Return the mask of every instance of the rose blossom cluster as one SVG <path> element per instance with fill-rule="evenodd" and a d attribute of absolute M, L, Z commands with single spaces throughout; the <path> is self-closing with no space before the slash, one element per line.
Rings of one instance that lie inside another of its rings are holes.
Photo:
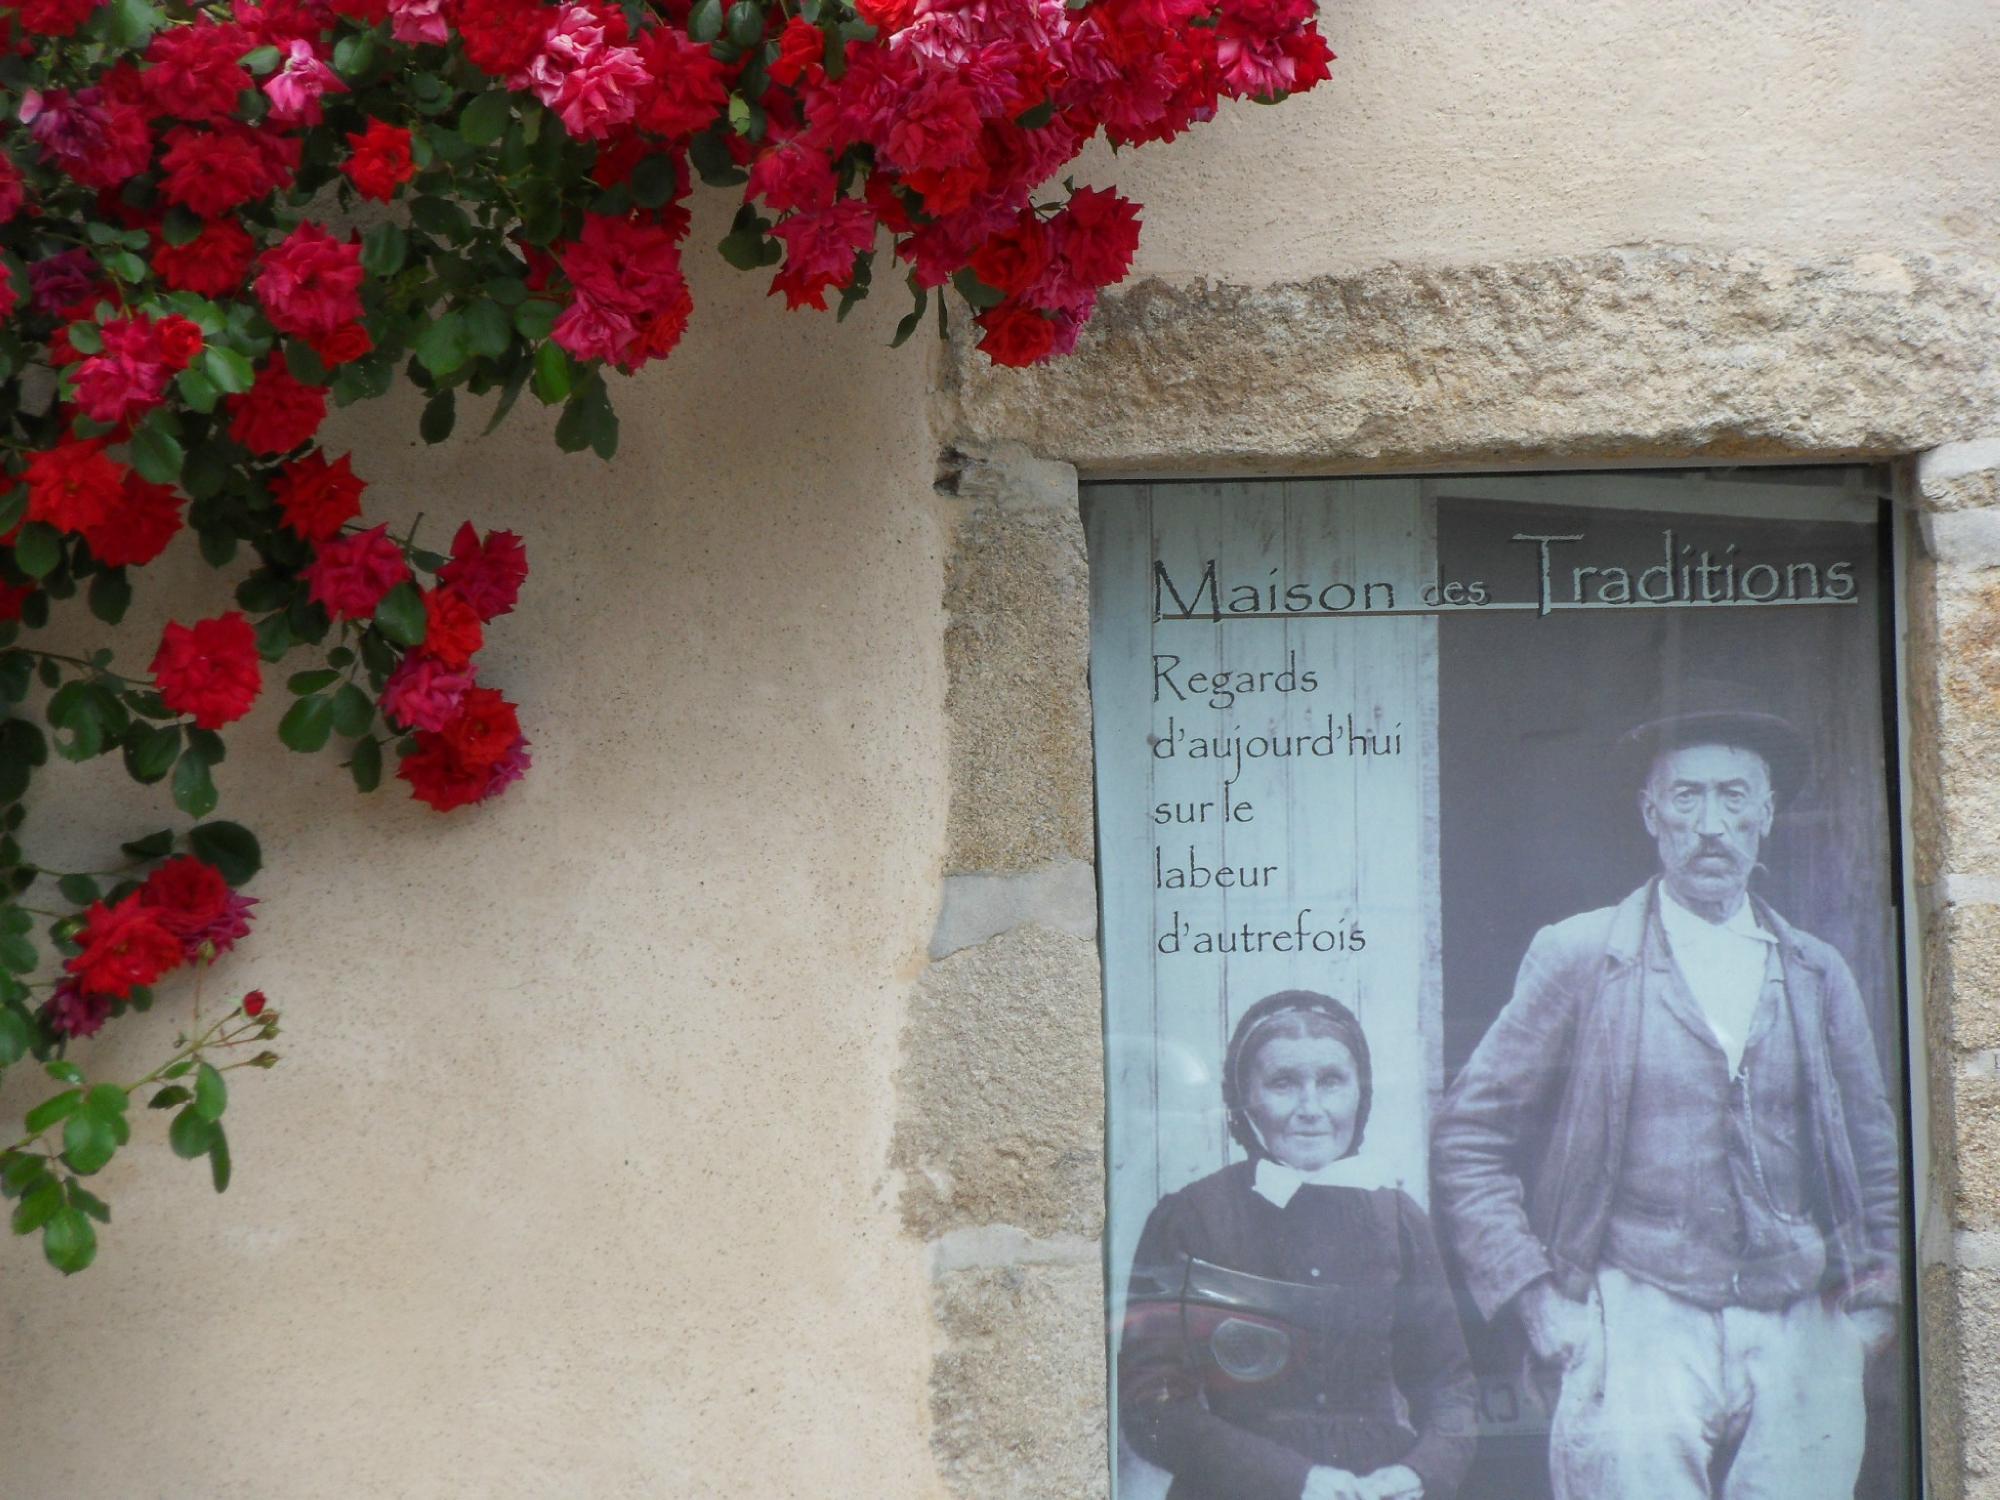
<path fill-rule="evenodd" d="M 95 74 L 19 91 L 19 131 L 0 156 L 0 241 L 20 262 L 0 278 L 0 309 L 59 372 L 55 431 L 12 464 L 25 498 L 21 520 L 78 539 L 106 569 L 150 563 L 183 528 L 187 496 L 154 478 L 179 462 L 158 425 L 190 400 L 254 497 L 306 550 L 274 566 L 344 634 L 369 631 L 392 592 L 411 584 L 422 606 L 421 637 L 373 671 L 382 711 L 404 738 L 401 774 L 419 798 L 441 809 L 486 799 L 519 777 L 528 759 L 515 708 L 475 676 L 485 624 L 510 608 L 527 566 L 517 537 L 463 528 L 431 585 L 418 586 L 406 543 L 359 523 L 361 480 L 315 446 L 337 373 L 388 340 L 395 356 L 435 314 L 427 301 L 385 314 L 386 277 L 371 278 L 360 237 L 299 212 L 323 182 L 382 205 L 419 190 L 436 210 L 470 152 L 560 129 L 570 153 L 509 168 L 510 192 L 564 162 L 551 227 L 495 224 L 520 275 L 496 309 L 535 299 L 550 313 L 540 333 L 499 329 L 511 356 L 554 354 L 564 390 L 602 364 L 631 371 L 674 350 L 693 308 L 681 261 L 694 174 L 745 181 L 732 259 L 776 266 L 770 290 L 796 309 L 854 296 L 884 239 L 921 295 L 955 278 L 979 308 L 980 347 L 997 363 L 1029 365 L 1070 351 L 1103 290 L 1130 272 L 1140 232 L 1137 206 L 1109 189 L 1068 186 L 1050 202 L 1038 196 L 1100 131 L 1115 146 L 1171 139 L 1234 98 L 1274 100 L 1324 80 L 1330 59 L 1309 0 L 831 0 L 799 8 L 739 0 L 673 0 L 640 12 L 600 0 L 232 0 L 155 26 L 139 45 L 109 48 Z M 263 690 L 257 625 L 233 610 L 165 629 L 150 668 L 161 701 L 205 731 L 242 719 Z M 46 39 L 75 37 L 110 13 L 92 0 L 4 0 L 16 51 L 31 58 Z M 405 80 L 415 74 L 444 90 L 460 59 L 490 80 L 486 91 L 421 104 Z M 7 578 L 0 615 L 16 619 L 35 590 Z M 471 109 L 498 99 L 498 123 L 473 140 Z M 109 241 L 146 247 L 136 271 L 102 252 Z M 403 278 L 433 301 L 454 281 Z M 346 41 L 377 50 L 376 64 L 355 63 Z"/>
<path fill-rule="evenodd" d="M 194 856 L 177 856 L 158 866 L 138 888 L 112 902 L 96 901 L 89 906 L 75 940 L 79 951 L 70 959 L 43 1012 L 50 1027 L 65 1037 L 88 1037 L 98 1032 L 117 1004 L 184 964 L 210 961 L 228 951 L 249 932 L 255 900 L 233 890 L 214 867 Z"/>

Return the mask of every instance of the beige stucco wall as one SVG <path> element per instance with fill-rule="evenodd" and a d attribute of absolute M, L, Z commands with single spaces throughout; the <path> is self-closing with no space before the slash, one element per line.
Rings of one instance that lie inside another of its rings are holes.
<path fill-rule="evenodd" d="M 1330 10 L 1334 82 L 1278 111 L 1243 106 L 1170 146 L 1088 164 L 1147 203 L 1141 270 L 1175 283 L 1122 302 L 1068 377 L 994 380 L 887 341 L 893 297 L 848 321 L 785 315 L 744 278 L 703 261 L 689 342 L 666 367 L 618 390 L 626 437 L 616 465 L 557 454 L 536 411 L 488 441 L 417 447 L 410 404 L 343 416 L 384 507 L 519 529 L 538 568 L 521 612 L 495 628 L 485 670 L 523 704 L 537 767 L 494 808 L 438 819 L 388 789 L 359 800 L 335 764 L 236 737 L 222 811 L 258 825 L 272 862 L 258 937 L 217 982 L 263 985 L 286 1010 L 285 1066 L 239 1084 L 230 1116 L 238 1180 L 225 1199 L 159 1146 L 108 1174 L 118 1216 L 95 1269 L 64 1283 L 16 1244 L 0 1321 L 0 1500 L 312 1496 L 1066 1496 L 1100 1490 L 1089 895 L 1078 545 L 1059 465 L 933 487 L 942 442 L 1033 439 L 1049 457 L 1119 467 L 1183 450 L 1203 461 L 1369 462 L 1386 454 L 1475 455 L 1526 429 L 1511 457 L 1633 439 L 1602 396 L 1605 367 L 1647 337 L 1629 391 L 1681 364 L 1669 442 L 1706 443 L 1702 411 L 1751 412 L 1766 452 L 1826 445 L 1890 451 L 1996 429 L 1984 358 L 1957 337 L 1989 305 L 2000 167 L 2000 14 L 1987 4 L 1515 4 L 1372 0 Z M 1175 360 L 1145 362 L 1175 322 L 1235 357 L 1266 345 L 1259 395 L 1217 427 L 1217 391 Z M 67 853 L 132 825 L 94 798 L 47 807 L 34 827 Z M 1579 345 L 1563 320 L 1583 287 L 1625 317 L 1536 394 L 1536 364 Z M 1053 1057 L 1025 1099 L 979 1064 L 1041 1046 Z M 1874 318 L 1833 381 L 1809 373 L 1854 307 Z M 150 1056 L 172 1017 L 122 1027 L 102 1066 Z M 924 968 L 941 898 L 972 927 Z M 1470 328 L 1480 346 L 1446 389 L 1430 373 Z M 1758 335 L 1733 355 L 1711 338 L 1718 310 Z M 1198 277 L 1257 289 L 1241 300 L 1184 297 Z M 968 397 L 927 405 L 934 368 Z M 1384 264 L 1543 270 L 1428 274 Z M 1331 358 L 1358 319 L 1370 338 Z"/>

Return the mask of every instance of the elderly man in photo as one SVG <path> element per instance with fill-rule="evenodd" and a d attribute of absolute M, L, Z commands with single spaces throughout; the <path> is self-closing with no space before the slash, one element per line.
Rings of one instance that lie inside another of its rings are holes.
<path fill-rule="evenodd" d="M 1804 774 L 1805 743 L 1788 722 L 1711 691 L 1697 707 L 1661 716 L 1626 735 L 1643 823 L 1658 847 L 1659 875 L 1620 902 L 1541 929 L 1524 957 L 1512 996 L 1455 1082 L 1434 1126 L 1435 1203 L 1482 1313 L 1518 1316 L 1536 1355 L 1561 1377 L 1549 1446 L 1557 1500 L 1845 1500 L 1853 1494 L 1864 1446 L 1863 1361 L 1894 1337 L 1898 1304 L 1899 1147 L 1870 1024 L 1847 964 L 1830 945 L 1793 927 L 1747 889 L 1777 806 Z"/>

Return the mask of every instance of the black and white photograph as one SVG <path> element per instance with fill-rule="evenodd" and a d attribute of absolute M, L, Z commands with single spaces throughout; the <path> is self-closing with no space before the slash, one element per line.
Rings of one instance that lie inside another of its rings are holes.
<path fill-rule="evenodd" d="M 1733 1500 L 1911 1495 L 1906 1058 L 1886 528 L 1858 470 L 1104 486 L 1090 508 L 1111 1145 L 1110 1278 L 1120 1500 Z"/>

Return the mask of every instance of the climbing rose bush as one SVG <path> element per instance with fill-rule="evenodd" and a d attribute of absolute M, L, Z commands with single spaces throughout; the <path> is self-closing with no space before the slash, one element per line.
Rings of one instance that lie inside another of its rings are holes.
<path fill-rule="evenodd" d="M 490 801 L 529 771 L 531 746 L 516 705 L 482 675 L 479 653 L 529 577 L 522 539 L 462 517 L 445 549 L 371 518 L 366 458 L 319 446 L 328 412 L 410 380 L 424 396 L 419 432 L 436 443 L 455 430 L 461 397 L 491 397 L 488 432 L 527 394 L 559 410 L 557 444 L 611 459 L 619 435 L 605 376 L 670 356 L 697 313 L 682 267 L 697 182 L 737 199 L 719 254 L 794 308 L 848 312 L 883 273 L 911 299 L 893 340 L 904 343 L 952 286 L 994 363 L 1026 366 L 1070 352 L 1104 289 L 1128 274 L 1140 231 L 1137 204 L 1062 176 L 1092 138 L 1123 147 L 1173 139 L 1233 98 L 1273 103 L 1324 80 L 1331 57 L 1305 0 L 248 0 L 8 0 L 0 15 L 0 378 L 0 1068 L 35 1060 L 61 1088 L 31 1108 L 0 1166 L 13 1224 L 66 1273 L 89 1264 L 110 1208 L 85 1185 L 129 1142 L 132 1098 L 169 1113 L 168 1143 L 228 1184 L 227 1071 L 271 1064 L 279 1014 L 257 990 L 202 1019 L 201 978 L 250 933 L 261 850 L 247 828 L 216 817 L 225 730 L 281 692 L 280 739 L 295 752 L 335 751 L 363 793 L 394 777 L 415 801 L 444 812 Z M 28 792 L 51 754 L 75 762 L 107 758 L 164 795 L 187 822 L 133 838 L 95 870 L 57 871 L 26 852 Z M 90 1079 L 69 1052 L 186 970 L 194 976 L 191 1019 L 165 1062 L 125 1084 Z M 141 570 L 180 543 L 222 573 L 213 605 L 141 642 L 120 631 Z M 112 644 L 58 651 L 93 627 Z"/>

